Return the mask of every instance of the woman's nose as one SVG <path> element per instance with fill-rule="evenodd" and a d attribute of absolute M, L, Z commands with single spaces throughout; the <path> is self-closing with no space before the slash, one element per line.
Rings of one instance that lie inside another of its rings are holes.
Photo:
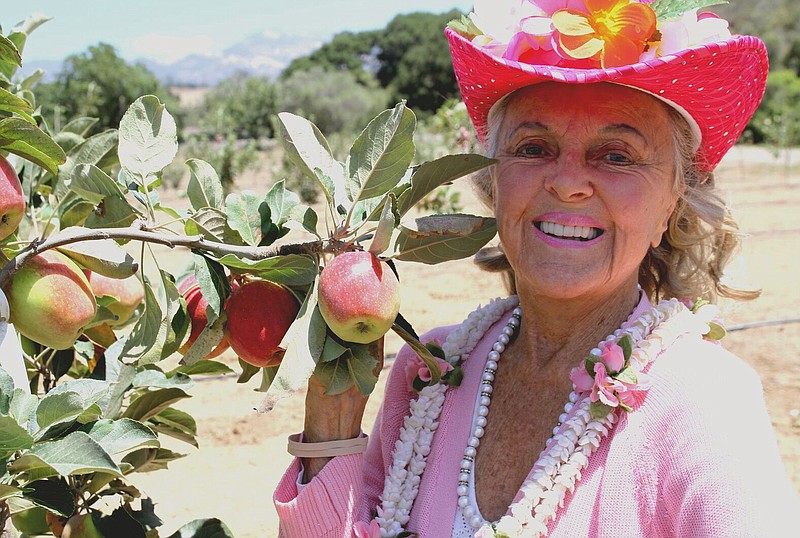
<path fill-rule="evenodd" d="M 594 189 L 592 180 L 590 176 L 590 171 L 585 167 L 580 165 L 576 158 L 569 158 L 550 174 L 545 179 L 544 185 L 546 190 L 563 201 L 578 201 L 590 197 L 593 193 Z"/>

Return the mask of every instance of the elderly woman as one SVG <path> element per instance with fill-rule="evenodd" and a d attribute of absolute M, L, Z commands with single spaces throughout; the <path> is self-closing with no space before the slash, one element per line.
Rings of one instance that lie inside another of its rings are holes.
<path fill-rule="evenodd" d="M 729 288 L 720 279 L 737 242 L 736 227 L 715 188 L 711 171 L 739 136 L 762 96 L 767 70 L 766 50 L 756 37 L 729 35 L 725 21 L 695 11 L 657 13 L 648 3 L 629 0 L 532 0 L 478 5 L 479 11 L 447 31 L 462 95 L 489 155 L 498 160 L 478 181 L 479 189 L 496 215 L 500 246 L 482 251 L 477 260 L 486 269 L 504 272 L 512 295 L 476 310 L 461 326 L 436 329 L 425 337 L 444 348 L 443 371 L 459 365 L 465 374 L 459 388 L 432 382 L 415 354 L 406 347 L 399 353 L 389 377 L 380 416 L 367 445 L 359 430 L 365 400 L 355 391 L 330 398 L 311 380 L 302 445 L 315 457 L 297 458 L 280 484 L 274 497 L 285 537 L 416 536 L 438 538 L 510 536 L 595 537 L 784 536 L 797 497 L 784 473 L 756 374 L 716 342 L 724 332 L 714 319 L 714 307 L 694 300 L 722 296 L 748 300 L 756 294 Z"/>

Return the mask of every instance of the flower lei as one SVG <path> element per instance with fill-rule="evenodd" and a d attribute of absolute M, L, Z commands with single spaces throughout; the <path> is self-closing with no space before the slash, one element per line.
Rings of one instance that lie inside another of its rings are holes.
<path fill-rule="evenodd" d="M 683 335 L 697 334 L 716 341 L 726 332 L 717 321 L 718 309 L 700 300 L 690 307 L 676 299 L 664 300 L 627 325 L 616 342 L 609 341 L 600 346 L 600 354 L 590 355 L 571 375 L 576 386 L 575 393 L 590 394 L 576 402 L 577 408 L 541 454 L 505 515 L 495 524 L 486 525 L 477 531 L 476 538 L 538 537 L 547 535 L 547 525 L 563 505 L 567 492 L 572 492 L 591 456 L 617 421 L 616 408 L 631 412 L 638 403 L 637 396 L 648 388 L 646 377 L 642 372 L 657 356 Z M 356 538 L 397 538 L 415 535 L 405 529 L 419 486 L 443 404 L 448 381 L 443 377 L 440 382 L 424 386 L 413 401 L 392 454 L 392 464 L 387 475 L 376 518 L 369 523 L 359 523 L 354 530 Z M 463 324 L 450 333 L 442 347 L 449 364 L 455 366 L 461 363 L 503 314 L 518 304 L 518 298 L 513 296 L 495 300 L 471 313 Z"/>
<path fill-rule="evenodd" d="M 728 22 L 711 13 L 697 13 L 699 8 L 726 2 L 722 0 L 687 0 L 677 3 L 671 0 L 475 0 L 473 12 L 468 16 L 450 23 L 450 27 L 491 53 L 504 58 L 525 63 L 576 68 L 598 68 L 617 67 L 672 54 L 690 47 L 731 38 Z"/>

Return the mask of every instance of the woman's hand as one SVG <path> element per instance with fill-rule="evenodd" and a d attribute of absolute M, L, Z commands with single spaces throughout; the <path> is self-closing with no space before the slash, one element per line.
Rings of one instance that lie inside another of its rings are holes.
<path fill-rule="evenodd" d="M 353 386 L 344 392 L 336 395 L 325 395 L 326 387 L 313 375 L 309 381 L 305 407 L 305 420 L 303 441 L 311 443 L 354 438 L 360 436 L 362 419 L 368 397 L 363 395 L 357 387 Z M 328 457 L 319 458 L 303 458 L 304 473 L 302 483 L 309 483 L 332 458 Z M 383 366 L 383 338 L 369 345 L 370 352 L 378 361 L 374 371 L 375 376 L 379 374 Z"/>

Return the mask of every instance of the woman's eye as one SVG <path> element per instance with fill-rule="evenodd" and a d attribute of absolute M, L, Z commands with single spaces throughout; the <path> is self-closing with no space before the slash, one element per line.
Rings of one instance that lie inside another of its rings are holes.
<path fill-rule="evenodd" d="M 605 155 L 606 160 L 615 164 L 630 164 L 632 161 L 626 154 L 618 152 L 610 152 Z"/>
<path fill-rule="evenodd" d="M 525 156 L 541 156 L 545 155 L 545 150 L 542 145 L 534 144 L 526 144 L 520 148 L 519 153 Z"/>

